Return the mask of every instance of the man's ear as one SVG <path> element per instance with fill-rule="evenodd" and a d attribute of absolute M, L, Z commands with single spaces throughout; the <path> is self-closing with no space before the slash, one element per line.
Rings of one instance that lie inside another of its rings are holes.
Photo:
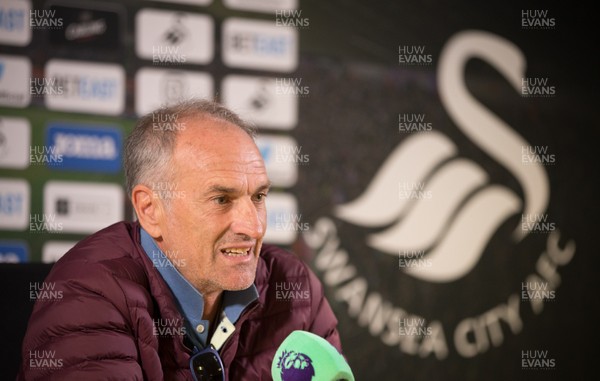
<path fill-rule="evenodd" d="M 155 197 L 153 190 L 142 184 L 138 184 L 133 188 L 131 196 L 133 206 L 140 224 L 149 235 L 155 239 L 160 238 L 162 234 L 161 227 L 161 222 L 163 219 L 164 210 L 160 198 Z"/>

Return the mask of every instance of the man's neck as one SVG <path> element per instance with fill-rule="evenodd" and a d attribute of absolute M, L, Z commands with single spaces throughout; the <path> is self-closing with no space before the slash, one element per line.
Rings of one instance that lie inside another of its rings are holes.
<path fill-rule="evenodd" d="M 204 302 L 203 317 L 202 315 L 203 320 L 206 320 L 212 323 L 217 315 L 220 311 L 221 300 L 223 293 L 221 290 L 220 292 L 216 292 L 208 294 L 203 294 Z"/>

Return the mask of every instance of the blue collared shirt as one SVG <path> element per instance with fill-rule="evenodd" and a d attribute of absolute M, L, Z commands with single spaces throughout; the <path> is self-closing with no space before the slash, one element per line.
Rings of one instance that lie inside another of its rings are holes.
<path fill-rule="evenodd" d="M 188 333 L 192 332 L 194 336 L 190 338 L 195 345 L 199 344 L 203 347 L 207 347 L 208 335 L 210 330 L 209 321 L 202 319 L 204 306 L 204 300 L 202 295 L 175 267 L 172 263 L 156 244 L 155 240 L 140 226 L 141 245 L 175 296 L 177 306 L 185 321 Z M 239 291 L 223 291 L 222 300 L 222 325 L 226 319 L 233 324 L 238 320 L 241 314 L 248 305 L 258 298 L 258 291 L 253 283 L 249 288 Z M 227 337 L 232 334 L 234 330 L 229 330 Z"/>

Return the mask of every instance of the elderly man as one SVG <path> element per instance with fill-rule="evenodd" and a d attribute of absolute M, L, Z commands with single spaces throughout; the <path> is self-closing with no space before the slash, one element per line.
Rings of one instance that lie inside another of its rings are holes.
<path fill-rule="evenodd" d="M 254 142 L 252 129 L 234 113 L 214 102 L 193 100 L 161 109 L 141 118 L 127 140 L 124 156 L 127 187 L 138 221 L 116 223 L 81 241 L 55 264 L 45 283 L 54 285 L 60 300 L 36 302 L 23 344 L 23 363 L 18 379 L 35 380 L 191 380 L 196 379 L 269 380 L 275 350 L 292 330 L 306 330 L 325 338 L 341 352 L 336 318 L 323 294 L 322 286 L 310 269 L 292 254 L 263 242 L 266 226 L 265 202 L 270 184 L 260 152 Z M 292 284 L 303 290 L 294 297 L 280 298 L 275 295 Z M 40 357 L 49 359 L 41 367 Z"/>

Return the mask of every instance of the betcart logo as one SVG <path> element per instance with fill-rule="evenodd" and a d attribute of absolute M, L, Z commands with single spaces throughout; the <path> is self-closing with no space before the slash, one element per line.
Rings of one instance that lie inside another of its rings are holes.
<path fill-rule="evenodd" d="M 332 213 L 339 222 L 329 217 L 320 217 L 303 236 L 308 246 L 315 251 L 314 267 L 321 272 L 324 284 L 331 288 L 335 299 L 348 305 L 348 315 L 387 346 L 397 346 L 402 353 L 444 360 L 452 350 L 465 359 L 474 357 L 502 344 L 507 333 L 518 334 L 524 329 L 520 287 L 515 285 L 513 293 L 503 297 L 504 302 L 489 307 L 474 316 L 459 316 L 459 320 L 449 323 L 440 318 L 427 318 L 411 313 L 407 307 L 394 305 L 377 291 L 369 291 L 369 282 L 352 262 L 349 254 L 354 248 L 345 247 L 339 229 L 348 223 L 366 230 L 365 244 L 373 250 L 373 255 L 393 255 L 401 260 L 399 267 L 403 274 L 431 287 L 446 288 L 471 274 L 482 257 L 490 240 L 501 232 L 500 227 L 515 220 L 519 213 L 528 217 L 527 225 L 544 224 L 550 192 L 546 171 L 541 163 L 522 164 L 521 147 L 530 145 L 515 130 L 495 115 L 469 93 L 464 76 L 466 63 L 473 58 L 483 60 L 501 73 L 518 93 L 525 66 L 525 58 L 519 49 L 507 40 L 486 32 L 466 31 L 453 36 L 443 48 L 437 70 L 439 92 L 442 104 L 456 126 L 475 145 L 512 174 L 522 189 L 521 196 L 504 184 L 491 182 L 487 170 L 477 162 L 460 156 L 460 147 L 445 135 L 436 131 L 408 136 L 393 150 L 380 166 L 362 194 L 354 200 L 336 207 Z M 560 245 L 560 231 L 554 228 L 547 236 L 545 247 L 541 249 L 535 267 L 526 278 L 526 282 L 547 283 L 547 290 L 556 290 L 561 281 L 557 270 L 571 261 L 575 253 L 575 244 L 571 239 Z M 426 335 L 398 335 L 398 320 L 407 318 L 430 321 Z M 505 240 L 507 255 L 532 232 L 515 222 Z M 524 306 L 529 305 L 535 314 L 542 313 L 546 294 L 531 293 Z M 429 190 L 432 197 L 398 197 L 398 182 L 406 185 L 399 190 L 412 194 Z M 371 253 L 355 253 L 355 257 Z"/>
<path fill-rule="evenodd" d="M 31 8 L 31 4 L 29 0 L 4 0 L 0 5 L 0 44 L 20 46 L 25 46 L 29 44 L 31 40 L 31 29 L 29 26 L 29 13 Z"/>
<path fill-rule="evenodd" d="M 298 31 L 293 27 L 277 26 L 272 22 L 235 18 L 231 18 L 224 21 L 222 42 L 224 63 L 229 67 L 288 72 L 294 71 L 298 64 Z"/>
<path fill-rule="evenodd" d="M 125 72 L 121 66 L 114 64 L 101 64 L 79 61 L 71 61 L 59 59 L 51 59 L 45 66 L 45 78 L 53 78 L 53 84 L 61 89 L 45 96 L 45 102 L 47 107 L 52 110 L 65 111 L 88 112 L 101 114 L 118 115 L 123 112 L 125 104 Z"/>

